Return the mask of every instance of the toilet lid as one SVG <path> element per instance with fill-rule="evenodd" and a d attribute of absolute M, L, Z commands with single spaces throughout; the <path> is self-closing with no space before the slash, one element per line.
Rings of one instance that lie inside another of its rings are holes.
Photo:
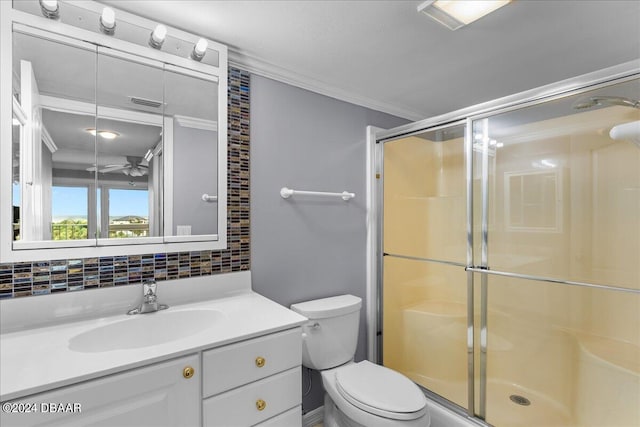
<path fill-rule="evenodd" d="M 426 413 L 426 398 L 420 389 L 410 380 L 404 376 L 392 370 L 366 361 L 352 364 L 337 369 L 335 378 L 338 391 L 345 399 L 355 406 L 370 413 L 387 418 L 401 420 L 409 420 L 418 418 Z"/>

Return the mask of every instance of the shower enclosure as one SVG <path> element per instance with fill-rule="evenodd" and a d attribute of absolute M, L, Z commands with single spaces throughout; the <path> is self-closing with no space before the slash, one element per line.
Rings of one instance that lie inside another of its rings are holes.
<path fill-rule="evenodd" d="M 563 82 L 535 91 L 376 134 L 377 269 L 379 362 L 408 376 L 435 398 L 490 424 L 500 426 L 640 426 L 640 187 L 640 131 L 616 131 L 618 125 L 636 122 L 635 129 L 640 130 L 640 74 L 637 63 Z"/>

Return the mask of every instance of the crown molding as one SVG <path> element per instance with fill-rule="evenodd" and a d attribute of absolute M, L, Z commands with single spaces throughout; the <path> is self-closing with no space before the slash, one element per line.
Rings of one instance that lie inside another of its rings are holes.
<path fill-rule="evenodd" d="M 340 88 L 335 87 L 311 77 L 297 73 L 243 52 L 229 46 L 228 57 L 229 65 L 234 66 L 255 74 L 310 91 L 346 102 L 413 121 L 424 119 L 425 115 L 412 110 L 406 109 L 356 94 Z"/>
<path fill-rule="evenodd" d="M 185 116 L 179 115 L 174 115 L 174 118 L 180 126 L 216 132 L 218 129 L 217 125 L 217 121 L 213 121 L 199 118 Z"/>
<path fill-rule="evenodd" d="M 42 140 L 46 146 L 52 154 L 56 152 L 59 149 L 50 135 L 43 123 L 42 128 Z"/>

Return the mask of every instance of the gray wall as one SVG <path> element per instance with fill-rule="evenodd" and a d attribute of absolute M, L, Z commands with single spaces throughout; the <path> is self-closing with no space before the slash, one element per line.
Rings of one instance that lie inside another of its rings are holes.
<path fill-rule="evenodd" d="M 348 293 L 364 298 L 366 293 L 366 203 L 365 199 L 366 125 L 389 128 L 408 123 L 402 119 L 334 99 L 258 76 L 251 75 L 251 265 L 253 290 L 285 306 L 302 301 Z M 345 190 L 356 193 L 356 198 L 351 200 L 296 197 L 286 200 L 279 196 L 280 187 L 302 190 L 341 192 Z M 319 375 L 314 372 L 312 392 L 302 400 L 305 413 L 322 405 L 323 392 Z M 366 359 L 365 311 L 363 308 L 356 360 Z M 308 387 L 307 372 L 303 373 L 303 391 Z"/>
<path fill-rule="evenodd" d="M 218 202 L 206 202 L 201 199 L 202 194 L 218 195 L 217 186 L 217 170 L 218 166 L 217 143 L 211 143 L 217 141 L 217 132 L 181 126 L 174 120 L 173 161 L 174 176 L 173 181 L 173 228 L 169 235 L 176 235 L 177 225 L 191 225 L 192 235 L 211 234 L 218 233 L 217 227 L 218 217 L 217 213 L 218 207 Z"/>

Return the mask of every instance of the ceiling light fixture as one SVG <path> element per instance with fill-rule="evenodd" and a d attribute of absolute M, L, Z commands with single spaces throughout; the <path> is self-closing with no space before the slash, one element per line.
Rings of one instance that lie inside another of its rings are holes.
<path fill-rule="evenodd" d="M 509 3 L 512 0 L 429 0 L 420 4 L 417 8 L 418 12 L 421 12 L 452 30 L 455 30 L 471 23 Z"/>
<path fill-rule="evenodd" d="M 204 38 L 200 38 L 194 47 L 192 52 L 191 55 L 191 59 L 198 61 L 201 61 L 205 54 L 207 49 L 208 43 Z"/>
<path fill-rule="evenodd" d="M 100 29 L 102 32 L 108 35 L 113 35 L 115 31 L 116 23 L 115 18 L 115 14 L 114 10 L 106 6 L 103 10 L 99 19 Z"/>
<path fill-rule="evenodd" d="M 59 6 L 57 0 L 38 0 L 41 8 L 42 14 L 46 17 L 50 19 L 59 19 Z"/>
<path fill-rule="evenodd" d="M 104 130 L 99 131 L 95 131 L 97 130 L 93 128 L 89 128 L 85 130 L 92 135 L 96 137 L 96 134 L 100 135 L 103 138 L 108 140 L 112 140 L 120 136 L 117 132 Z"/>
<path fill-rule="evenodd" d="M 155 28 L 151 34 L 149 40 L 149 45 L 156 49 L 160 49 L 165 39 L 167 34 L 167 29 L 165 25 L 159 24 Z"/>

